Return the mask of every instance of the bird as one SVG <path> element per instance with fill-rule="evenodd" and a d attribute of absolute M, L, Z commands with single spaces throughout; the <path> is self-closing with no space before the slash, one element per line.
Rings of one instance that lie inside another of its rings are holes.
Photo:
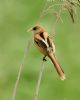
<path fill-rule="evenodd" d="M 35 25 L 35 26 L 31 28 L 31 30 L 33 34 L 34 42 L 39 51 L 44 55 L 43 60 L 44 61 L 46 61 L 46 57 L 49 57 L 53 64 L 57 72 L 60 77 L 61 80 L 65 80 L 65 76 L 64 72 L 59 63 L 57 60 L 57 59 L 55 55 L 55 45 L 52 39 L 48 33 L 43 27 L 39 25 Z"/>

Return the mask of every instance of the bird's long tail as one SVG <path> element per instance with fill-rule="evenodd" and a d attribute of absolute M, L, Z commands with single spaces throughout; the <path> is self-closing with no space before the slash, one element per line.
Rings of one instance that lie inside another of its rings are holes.
<path fill-rule="evenodd" d="M 64 80 L 65 79 L 65 75 L 64 72 L 60 66 L 54 54 L 53 53 L 49 53 L 48 56 L 51 60 L 54 65 L 55 69 L 56 69 L 59 76 L 60 76 L 61 80 Z"/>

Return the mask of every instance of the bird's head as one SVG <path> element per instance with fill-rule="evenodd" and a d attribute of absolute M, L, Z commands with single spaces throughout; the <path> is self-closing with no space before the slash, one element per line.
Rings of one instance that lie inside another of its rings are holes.
<path fill-rule="evenodd" d="M 44 32 L 44 28 L 40 26 L 34 26 L 31 31 L 35 34 L 40 32 Z"/>

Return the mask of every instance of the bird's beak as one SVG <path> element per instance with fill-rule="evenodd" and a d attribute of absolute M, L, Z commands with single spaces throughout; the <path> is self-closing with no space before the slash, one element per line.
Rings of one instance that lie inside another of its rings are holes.
<path fill-rule="evenodd" d="M 28 32 L 32 31 L 32 28 L 30 28 L 25 32 Z"/>

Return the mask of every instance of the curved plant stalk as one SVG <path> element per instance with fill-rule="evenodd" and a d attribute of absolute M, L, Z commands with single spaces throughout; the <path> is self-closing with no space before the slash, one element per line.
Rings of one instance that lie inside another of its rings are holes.
<path fill-rule="evenodd" d="M 50 6 L 44 10 L 42 15 L 40 16 L 42 17 L 50 13 L 53 13 L 57 11 L 54 10 L 54 6 L 61 6 L 63 4 L 55 4 Z"/>

